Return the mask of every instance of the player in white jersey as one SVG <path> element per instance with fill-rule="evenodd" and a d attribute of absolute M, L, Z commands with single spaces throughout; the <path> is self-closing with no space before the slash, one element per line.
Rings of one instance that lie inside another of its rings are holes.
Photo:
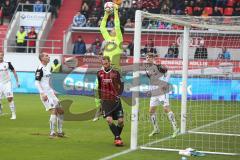
<path fill-rule="evenodd" d="M 163 67 L 160 67 L 154 64 L 154 62 L 153 58 L 154 58 L 153 54 L 148 54 L 146 58 L 148 63 L 146 70 L 147 76 L 149 77 L 150 81 L 151 90 L 150 107 L 149 109 L 150 117 L 154 130 L 149 134 L 150 137 L 154 135 L 159 133 L 160 131 L 157 120 L 156 107 L 162 104 L 165 113 L 167 113 L 169 120 L 171 123 L 173 128 L 173 132 L 172 137 L 176 137 L 179 132 L 179 127 L 178 129 L 174 114 L 170 108 L 169 99 L 169 87 L 170 87 L 168 83 L 170 78 L 170 74 L 167 74 L 167 69 Z"/>
<path fill-rule="evenodd" d="M 11 119 L 14 120 L 16 119 L 16 114 L 15 105 L 13 99 L 13 93 L 11 79 L 10 75 L 10 71 L 12 71 L 16 80 L 17 86 L 18 88 L 19 86 L 18 77 L 16 72 L 14 68 L 10 62 L 5 62 L 4 59 L 4 55 L 1 51 L 0 54 L 0 98 L 2 98 L 2 96 L 6 97 L 9 103 L 10 109 L 12 113 Z M 0 111 L 2 110 L 2 106 L 0 101 Z"/>
<path fill-rule="evenodd" d="M 56 96 L 54 90 L 51 88 L 50 83 L 50 78 L 51 74 L 50 70 L 47 66 L 48 62 L 49 64 L 50 59 L 47 53 L 43 53 L 39 54 L 39 59 L 41 62 L 41 63 L 35 73 L 35 84 L 38 89 L 40 94 L 40 98 L 42 102 L 45 107 L 46 111 L 49 111 L 51 115 L 50 116 L 50 137 L 59 136 L 57 137 L 62 137 L 64 136 L 62 128 L 63 124 L 63 116 L 64 112 L 57 97 Z M 57 125 L 57 133 L 56 135 L 55 129 L 56 123 Z"/>

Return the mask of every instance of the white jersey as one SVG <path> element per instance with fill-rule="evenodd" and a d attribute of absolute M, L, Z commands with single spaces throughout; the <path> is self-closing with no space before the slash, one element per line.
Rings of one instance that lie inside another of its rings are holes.
<path fill-rule="evenodd" d="M 11 82 L 10 73 L 10 71 L 14 71 L 14 68 L 10 62 L 3 62 L 1 63 L 0 64 L 0 84 L 4 84 L 10 82 Z"/>
<path fill-rule="evenodd" d="M 51 74 L 50 69 L 45 66 L 42 64 L 41 63 L 35 73 L 35 82 L 37 89 L 38 87 L 39 92 L 45 94 L 47 96 L 48 100 L 46 102 L 40 95 L 40 98 L 42 102 L 45 107 L 46 111 L 47 111 L 54 108 L 60 107 L 58 98 L 56 96 L 53 89 L 50 86 L 50 80 Z"/>
<path fill-rule="evenodd" d="M 45 66 L 42 64 L 41 63 L 35 73 L 35 81 L 39 81 L 41 88 L 41 89 L 38 88 L 40 92 L 49 92 L 49 90 L 53 90 L 52 89 L 50 86 L 50 80 L 51 74 L 50 69 Z M 42 91 L 41 90 L 42 88 Z"/>
<path fill-rule="evenodd" d="M 166 92 L 166 88 L 169 88 L 169 84 L 168 83 L 170 79 L 170 74 L 166 73 L 161 73 L 159 70 L 158 66 L 154 64 L 153 64 L 146 67 L 146 73 L 150 80 L 149 89 L 150 92 L 151 90 L 151 95 L 153 96 L 157 96 L 167 94 Z"/>

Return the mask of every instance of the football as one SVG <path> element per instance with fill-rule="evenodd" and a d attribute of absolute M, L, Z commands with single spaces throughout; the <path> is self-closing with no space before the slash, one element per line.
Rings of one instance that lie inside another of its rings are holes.
<path fill-rule="evenodd" d="M 111 13 L 113 12 L 114 8 L 114 3 L 112 2 L 107 2 L 106 4 L 105 2 L 104 9 L 105 11 Z"/>

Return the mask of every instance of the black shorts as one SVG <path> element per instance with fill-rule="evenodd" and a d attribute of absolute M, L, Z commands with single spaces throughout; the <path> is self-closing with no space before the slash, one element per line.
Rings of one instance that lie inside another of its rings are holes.
<path fill-rule="evenodd" d="M 102 105 L 102 109 L 103 117 L 105 118 L 109 116 L 113 118 L 113 120 L 118 120 L 119 118 L 123 118 L 124 116 L 123 110 L 122 107 L 121 100 L 116 101 L 114 100 L 102 100 L 101 105 Z"/>

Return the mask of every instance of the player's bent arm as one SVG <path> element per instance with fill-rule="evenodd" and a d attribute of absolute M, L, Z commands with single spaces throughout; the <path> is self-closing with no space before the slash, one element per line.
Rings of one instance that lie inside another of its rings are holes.
<path fill-rule="evenodd" d="M 43 76 L 43 72 L 41 67 L 39 70 L 38 68 L 36 72 L 35 73 L 35 85 L 37 88 L 40 94 L 41 98 L 45 101 L 49 100 L 48 99 L 48 97 L 44 94 L 43 87 L 42 87 L 40 82 Z"/>
<path fill-rule="evenodd" d="M 14 68 L 11 63 L 12 62 L 8 62 L 9 68 L 13 73 L 17 84 L 17 87 L 21 87 L 19 85 L 19 82 L 17 74 Z"/>
<path fill-rule="evenodd" d="M 40 83 L 40 82 L 41 81 L 35 80 L 35 85 L 37 88 L 40 94 L 44 94 L 44 92 Z"/>
<path fill-rule="evenodd" d="M 116 35 L 120 42 L 121 41 L 122 43 L 123 39 L 122 32 L 121 33 L 120 23 L 118 11 L 118 5 L 115 5 L 114 8 L 114 25 L 116 33 Z"/>
<path fill-rule="evenodd" d="M 40 82 L 41 81 L 35 80 L 35 85 L 37 88 L 40 94 L 41 98 L 45 101 L 49 100 L 48 99 L 46 95 L 45 95 L 41 85 Z"/>
<path fill-rule="evenodd" d="M 103 19 L 102 19 L 100 27 L 100 31 L 102 35 L 105 40 L 109 40 L 110 38 L 110 36 L 107 30 L 106 26 L 107 20 L 109 16 L 109 13 L 107 12 L 105 12 L 104 15 Z"/>
<path fill-rule="evenodd" d="M 13 72 L 16 82 L 18 89 L 20 86 L 18 76 L 15 70 L 13 70 Z"/>

